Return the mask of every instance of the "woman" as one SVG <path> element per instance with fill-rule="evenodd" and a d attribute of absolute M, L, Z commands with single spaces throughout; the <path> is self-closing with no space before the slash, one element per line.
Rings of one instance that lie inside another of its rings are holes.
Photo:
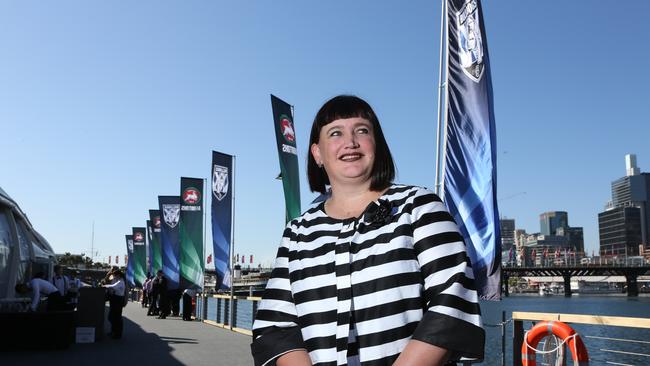
<path fill-rule="evenodd" d="M 106 284 L 102 286 L 108 289 L 109 297 L 109 312 L 108 319 L 111 324 L 111 332 L 108 334 L 114 339 L 121 339 L 123 331 L 123 327 L 122 310 L 125 304 L 125 290 L 126 288 L 123 273 L 117 270 L 112 273 L 113 281 L 111 284 Z"/>
<path fill-rule="evenodd" d="M 483 358 L 484 335 L 472 271 L 462 238 L 451 216 L 437 196 L 424 188 L 392 184 L 395 171 L 392 158 L 374 111 L 365 101 L 353 96 L 338 96 L 327 102 L 317 113 L 311 130 L 308 174 L 311 191 L 326 193 L 326 185 L 331 187 L 331 197 L 287 224 L 278 253 L 275 268 L 257 312 L 253 330 L 252 352 L 257 365 L 439 365 L 462 356 Z"/>

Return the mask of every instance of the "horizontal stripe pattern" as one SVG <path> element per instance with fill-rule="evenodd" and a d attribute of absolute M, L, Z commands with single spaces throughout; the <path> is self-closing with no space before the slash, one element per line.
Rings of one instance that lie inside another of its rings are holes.
<path fill-rule="evenodd" d="M 464 357 L 463 338 L 477 340 L 483 335 L 480 311 L 472 273 L 463 240 L 453 219 L 437 196 L 424 188 L 394 184 L 379 200 L 390 203 L 390 216 L 378 224 L 365 214 L 354 220 L 339 220 L 326 216 L 323 202 L 288 224 L 283 236 L 272 276 L 259 307 L 253 327 L 254 346 L 259 343 L 272 348 L 273 342 L 260 342 L 262 338 L 271 337 L 282 329 L 296 329 L 302 337 L 302 342 L 282 347 L 306 348 L 314 365 L 391 365 L 415 333 L 422 341 L 448 348 L 457 347 L 453 353 Z M 452 329 L 457 325 L 476 334 L 459 334 Z M 278 355 L 283 349 L 266 349 L 259 354 Z M 468 349 L 482 349 L 482 345 L 466 345 Z M 430 322 L 434 329 L 429 331 L 424 321 Z M 257 365 L 270 360 L 256 360 Z M 441 324 L 450 329 L 439 329 Z"/>

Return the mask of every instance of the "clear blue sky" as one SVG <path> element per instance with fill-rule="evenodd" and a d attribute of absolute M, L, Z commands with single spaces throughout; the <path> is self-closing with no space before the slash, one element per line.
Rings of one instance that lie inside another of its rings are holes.
<path fill-rule="evenodd" d="M 303 210 L 314 196 L 308 189 L 304 167 L 310 124 L 321 103 L 340 93 L 354 93 L 368 100 L 378 113 L 398 167 L 398 181 L 433 188 L 440 1 L 337 1 L 324 3 L 297 1 L 218 2 L 214 1 L 68 1 L 46 2 L 6 1 L 0 2 L 0 186 L 18 201 L 37 229 L 49 240 L 57 252 L 89 253 L 93 220 L 98 259 L 125 253 L 124 235 L 134 226 L 144 226 L 149 209 L 157 207 L 157 195 L 179 194 L 179 176 L 209 177 L 211 149 L 237 155 L 235 253 L 250 254 L 267 266 L 274 256 L 284 224 L 284 203 L 273 130 L 269 93 L 275 94 L 295 106 L 295 123 L 300 161 Z M 647 25 L 650 2 L 637 0 L 623 3 L 599 1 L 511 1 L 485 1 L 483 5 L 493 74 L 498 143 L 498 192 L 501 215 L 516 219 L 516 227 L 538 232 L 541 211 L 568 210 L 570 226 L 584 226 L 587 249 L 598 246 L 597 216 L 610 196 L 610 181 L 624 175 L 624 154 L 636 152 L 641 171 L 650 171 L 650 31 Z M 210 227 L 207 250 L 211 252 Z"/>

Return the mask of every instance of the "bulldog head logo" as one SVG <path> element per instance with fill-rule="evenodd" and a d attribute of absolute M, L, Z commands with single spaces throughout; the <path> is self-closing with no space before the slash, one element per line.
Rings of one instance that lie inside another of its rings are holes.
<path fill-rule="evenodd" d="M 178 224 L 180 215 L 180 204 L 162 204 L 163 214 L 163 218 L 166 224 L 172 228 L 173 228 Z"/>
<path fill-rule="evenodd" d="M 227 195 L 229 186 L 228 169 L 227 167 L 220 166 L 215 164 L 213 168 L 212 187 L 212 191 L 215 198 L 220 201 Z"/>
<path fill-rule="evenodd" d="M 140 242 L 144 241 L 144 237 L 142 233 L 140 232 L 136 232 L 133 237 L 133 240 L 136 242 Z"/>
<path fill-rule="evenodd" d="M 469 78 L 475 82 L 479 82 L 485 70 L 483 45 L 478 7 L 476 0 L 467 0 L 464 6 L 456 15 L 456 22 L 459 56 L 459 60 L 463 71 Z"/>

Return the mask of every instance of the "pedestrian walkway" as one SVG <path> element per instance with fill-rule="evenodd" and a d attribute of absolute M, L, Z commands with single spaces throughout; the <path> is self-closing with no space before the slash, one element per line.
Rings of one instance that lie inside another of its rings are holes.
<path fill-rule="evenodd" d="M 90 344 L 73 344 L 66 350 L 0 352 L 0 366 L 68 366 L 73 365 L 112 366 L 124 364 L 133 365 L 178 366 L 184 365 L 199 366 L 248 366 L 254 364 L 250 352 L 251 337 L 195 321 L 191 322 L 182 321 L 180 317 L 172 317 L 162 320 L 146 316 L 146 310 L 137 303 L 129 303 L 124 310 L 124 332 L 122 340 L 115 340 L 105 336 L 101 341 Z"/>

